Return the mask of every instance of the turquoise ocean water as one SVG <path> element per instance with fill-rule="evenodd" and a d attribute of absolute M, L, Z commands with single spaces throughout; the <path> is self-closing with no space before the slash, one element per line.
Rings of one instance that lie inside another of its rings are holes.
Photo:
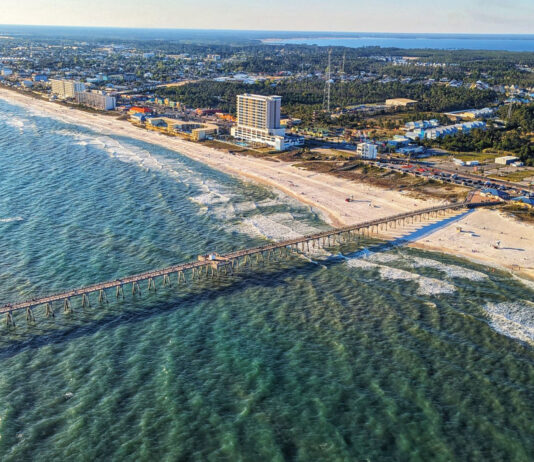
<path fill-rule="evenodd" d="M 0 327 L 0 461 L 100 460 L 241 461 L 467 460 L 526 461 L 534 458 L 534 291 L 511 277 L 452 257 L 400 247 L 380 252 L 359 251 L 375 244 L 362 242 L 305 260 L 301 258 L 266 265 L 249 274 L 164 289 L 137 298 L 80 309 L 69 316 L 59 315 L 51 322 L 37 312 L 37 324 L 28 328 L 22 314 L 15 329 Z M 0 304 L 185 261 L 211 250 L 222 252 L 327 228 L 313 210 L 273 191 L 240 181 L 167 150 L 132 139 L 106 136 L 0 101 Z"/>

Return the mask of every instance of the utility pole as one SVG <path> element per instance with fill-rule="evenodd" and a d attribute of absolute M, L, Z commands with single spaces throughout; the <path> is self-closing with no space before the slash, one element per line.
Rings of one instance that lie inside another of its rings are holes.
<path fill-rule="evenodd" d="M 328 66 L 326 70 L 326 82 L 324 91 L 323 106 L 323 110 L 326 110 L 326 112 L 330 113 L 331 91 L 331 59 L 332 49 L 329 49 L 328 56 Z"/>

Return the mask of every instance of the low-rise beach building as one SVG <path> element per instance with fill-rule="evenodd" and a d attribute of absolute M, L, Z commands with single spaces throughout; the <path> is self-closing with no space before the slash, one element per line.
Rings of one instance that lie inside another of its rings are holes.
<path fill-rule="evenodd" d="M 392 98 L 385 101 L 385 105 L 388 107 L 409 107 L 414 106 L 417 102 L 418 101 L 406 98 Z"/>
<path fill-rule="evenodd" d="M 147 107 L 138 106 L 134 106 L 129 109 L 129 114 L 139 114 L 148 115 L 152 114 L 153 110 Z"/>
<path fill-rule="evenodd" d="M 201 141 L 218 134 L 219 127 L 214 124 L 185 121 L 163 117 L 154 117 L 150 118 L 146 118 L 145 125 L 148 129 L 174 135 L 178 135 L 183 136 L 195 141 Z M 136 115 L 132 115 L 132 120 Z M 135 121 L 139 123 L 139 119 Z"/>
<path fill-rule="evenodd" d="M 501 157 L 495 158 L 495 163 L 497 164 L 504 165 L 508 165 L 513 163 L 520 160 L 519 159 L 519 158 L 515 156 L 503 156 Z"/>
<path fill-rule="evenodd" d="M 438 127 L 440 122 L 436 119 L 432 119 L 430 120 L 425 120 L 415 121 L 409 122 L 405 124 L 405 129 L 410 131 L 417 130 L 432 128 Z"/>
<path fill-rule="evenodd" d="M 114 110 L 116 106 L 116 98 L 107 94 L 108 93 L 97 91 L 90 92 L 76 92 L 76 102 L 78 103 L 95 109 L 107 111 L 110 110 Z"/>

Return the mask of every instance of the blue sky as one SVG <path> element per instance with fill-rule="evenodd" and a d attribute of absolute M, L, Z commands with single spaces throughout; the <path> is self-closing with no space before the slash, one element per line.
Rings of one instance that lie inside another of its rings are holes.
<path fill-rule="evenodd" d="M 182 28 L 220 29 L 301 30 L 370 32 L 447 32 L 470 33 L 534 33 L 534 0 L 448 0 L 435 2 L 429 0 L 216 0 L 28 0 L 0 0 L 0 24 L 20 24 Z"/>

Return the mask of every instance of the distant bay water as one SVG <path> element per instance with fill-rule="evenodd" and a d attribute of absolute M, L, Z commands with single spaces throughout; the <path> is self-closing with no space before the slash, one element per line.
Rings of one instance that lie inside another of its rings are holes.
<path fill-rule="evenodd" d="M 299 44 L 325 46 L 337 46 L 354 48 L 367 47 L 373 47 L 411 49 L 476 50 L 492 50 L 522 52 L 534 52 L 534 35 L 467 35 L 445 34 L 363 34 L 355 36 L 315 36 L 311 37 L 303 36 L 294 38 L 266 39 L 263 43 L 280 44 Z"/>
<path fill-rule="evenodd" d="M 222 44 L 227 43 L 246 43 L 301 44 L 325 46 L 341 46 L 354 48 L 375 46 L 388 48 L 390 47 L 406 49 L 453 49 L 494 50 L 524 52 L 534 52 L 534 34 L 456 34 L 345 32 L 286 31 L 174 29 L 88 27 L 6 25 L 0 25 L 0 36 L 7 36 L 17 38 L 32 38 L 84 40 L 138 40 L 164 40 L 188 43 Z"/>

